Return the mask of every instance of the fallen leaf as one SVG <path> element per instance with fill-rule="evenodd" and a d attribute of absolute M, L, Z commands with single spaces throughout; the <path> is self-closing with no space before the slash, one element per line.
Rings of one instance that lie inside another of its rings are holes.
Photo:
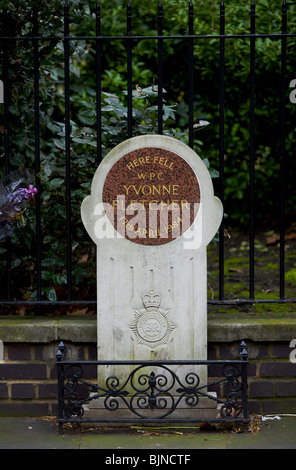
<path fill-rule="evenodd" d="M 76 309 L 70 312 L 67 312 L 67 315 L 76 316 L 85 315 L 88 309 L 88 306 L 87 308 L 81 309 Z"/>
<path fill-rule="evenodd" d="M 272 245 L 280 241 L 280 235 L 278 234 L 279 235 L 275 235 L 267 237 L 266 238 L 266 244 L 268 245 Z M 290 240 L 296 240 L 296 232 L 291 232 L 290 234 L 286 234 L 285 237 L 285 241 Z"/>

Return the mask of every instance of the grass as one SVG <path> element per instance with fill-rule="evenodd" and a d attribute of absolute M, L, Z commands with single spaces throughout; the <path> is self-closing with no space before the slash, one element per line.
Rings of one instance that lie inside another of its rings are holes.
<path fill-rule="evenodd" d="M 250 277 L 249 268 L 249 244 L 248 239 L 241 234 L 234 234 L 234 236 L 225 240 L 224 279 L 224 300 L 249 300 L 249 281 Z M 254 275 L 254 296 L 256 300 L 266 301 L 275 301 L 280 299 L 279 284 L 280 275 L 279 270 L 279 248 L 278 244 L 269 245 L 266 238 L 263 234 L 256 238 L 254 250 L 255 254 Z M 241 307 L 231 305 L 226 308 L 222 305 L 212 306 L 216 312 L 238 313 L 239 309 L 243 312 L 274 313 L 296 312 L 296 302 L 275 303 L 269 302 L 260 302 L 256 303 L 245 304 Z M 290 241 L 285 245 L 285 299 L 296 299 L 296 258 L 295 256 L 296 240 Z M 218 245 L 210 244 L 208 248 L 208 270 L 211 274 L 208 277 L 208 299 L 219 300 L 219 258 Z"/>
<path fill-rule="evenodd" d="M 285 278 L 286 282 L 290 284 L 296 285 L 296 268 L 292 268 L 286 273 Z"/>

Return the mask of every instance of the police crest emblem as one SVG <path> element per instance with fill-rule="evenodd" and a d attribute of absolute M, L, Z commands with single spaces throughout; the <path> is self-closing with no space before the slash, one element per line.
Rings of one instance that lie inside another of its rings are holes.
<path fill-rule="evenodd" d="M 135 315 L 134 320 L 130 326 L 136 337 L 138 343 L 146 345 L 152 349 L 160 345 L 168 343 L 172 330 L 176 327 L 169 317 L 169 310 L 160 307 L 161 299 L 160 293 L 151 290 L 142 294 L 143 307 L 139 309 L 134 309 Z"/>

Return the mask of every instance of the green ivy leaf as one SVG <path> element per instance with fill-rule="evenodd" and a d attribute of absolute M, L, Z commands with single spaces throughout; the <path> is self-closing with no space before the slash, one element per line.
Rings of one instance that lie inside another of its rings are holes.
<path fill-rule="evenodd" d="M 56 301 L 57 299 L 57 297 L 56 292 L 54 288 L 51 288 L 47 290 L 46 289 L 46 293 L 48 300 L 52 301 Z"/>

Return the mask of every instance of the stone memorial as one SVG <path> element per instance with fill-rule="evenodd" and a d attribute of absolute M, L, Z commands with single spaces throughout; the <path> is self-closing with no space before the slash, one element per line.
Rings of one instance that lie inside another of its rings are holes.
<path fill-rule="evenodd" d="M 86 230 L 97 247 L 97 338 L 98 360 L 207 360 L 207 255 L 206 248 L 220 227 L 223 211 L 221 202 L 214 194 L 210 174 L 200 157 L 184 143 L 170 137 L 157 135 L 146 135 L 132 138 L 116 146 L 103 160 L 94 174 L 90 195 L 83 200 L 81 211 L 82 219 Z M 207 366 L 197 366 L 201 383 L 207 383 Z M 98 380 L 102 380 L 113 371 L 109 365 L 103 376 L 99 376 Z"/>

